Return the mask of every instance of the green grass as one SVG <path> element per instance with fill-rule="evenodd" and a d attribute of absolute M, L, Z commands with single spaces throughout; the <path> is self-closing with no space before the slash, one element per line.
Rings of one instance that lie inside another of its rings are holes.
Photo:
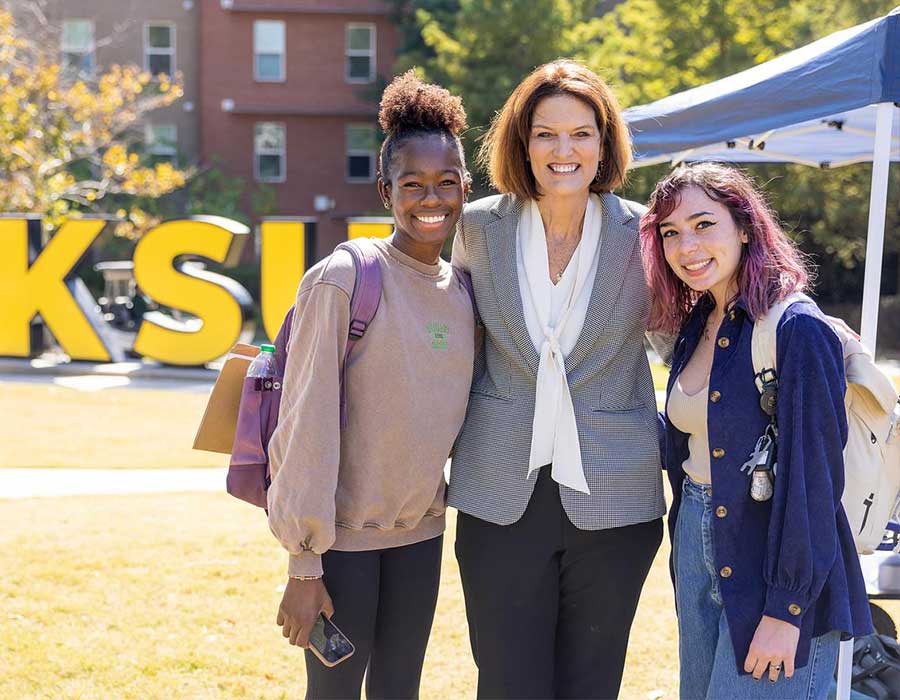
<path fill-rule="evenodd" d="M 287 557 L 269 533 L 262 512 L 219 494 L 179 494 L 0 501 L 0 608 L 3 618 L 0 627 L 0 700 L 55 700 L 61 698 L 133 700 L 277 699 L 302 697 L 305 687 L 302 654 L 284 641 L 274 623 Z M 645 591 L 631 640 L 622 698 L 645 698 L 654 690 L 675 698 L 677 663 L 675 621 L 664 550 L 658 556 Z M 440 598 L 424 672 L 422 698 L 435 699 L 474 697 L 476 673 L 471 657 L 458 572 L 452 550 L 453 515 L 446 540 Z"/>
<path fill-rule="evenodd" d="M 0 421 L 0 467 L 85 468 L 138 468 L 222 467 L 227 465 L 227 456 L 190 449 L 194 436 L 207 402 L 207 395 L 186 392 L 124 389 L 89 392 L 53 385 L 0 383 L 0 414 L 7 419 Z M 665 390 L 668 368 L 661 365 L 651 365 L 655 388 Z"/>
<path fill-rule="evenodd" d="M 207 395 L 183 392 L 144 390 L 112 390 L 89 392 L 51 385 L 0 383 L 0 448 L 0 467 L 137 468 L 190 467 L 222 467 L 227 465 L 227 456 L 191 450 L 193 438 L 207 402 Z"/>
<path fill-rule="evenodd" d="M 274 623 L 287 557 L 269 534 L 262 512 L 217 493 L 0 501 L 0 660 L 0 700 L 279 700 L 302 697 L 305 687 L 302 653 L 285 642 Z M 668 545 L 664 541 L 645 586 L 630 640 L 621 696 L 625 700 L 659 700 L 677 697 L 677 630 L 667 565 Z M 421 697 L 425 700 L 474 697 L 476 673 L 470 654 L 459 575 L 453 555 L 454 518 L 452 511 L 445 546 L 439 603 L 425 665 Z M 880 601 L 895 619 L 900 619 L 900 601 Z"/>
<path fill-rule="evenodd" d="M 268 532 L 263 514 L 220 493 L 56 498 L 0 502 L 0 700 L 208 700 L 301 698 L 305 688 L 302 654 L 285 643 L 274 623 L 287 558 Z M 83 466 L 98 467 L 221 466 L 225 459 L 191 451 L 189 446 L 207 398 L 193 394 L 145 391 L 110 391 L 91 393 L 38 385 L 0 384 L 0 445 L 0 466 Z M 664 541 L 645 586 L 630 641 L 621 698 L 658 700 L 677 697 L 677 632 L 667 566 L 668 546 Z M 476 671 L 471 659 L 458 571 L 452 552 L 453 513 L 445 548 L 440 599 L 423 678 L 422 699 L 474 697 Z M 900 621 L 900 601 L 881 601 L 890 614 Z M 664 382 L 665 368 L 653 367 L 655 383 Z M 111 430 L 112 425 L 125 426 L 123 435 Z"/>

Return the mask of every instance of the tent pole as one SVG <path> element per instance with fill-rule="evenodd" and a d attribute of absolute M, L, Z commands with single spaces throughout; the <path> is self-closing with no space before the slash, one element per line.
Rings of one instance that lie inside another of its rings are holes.
<path fill-rule="evenodd" d="M 876 123 L 866 252 L 861 331 L 862 342 L 874 353 L 876 349 L 877 328 L 884 239 L 885 220 L 891 145 L 891 135 L 894 105 L 889 102 L 877 104 Z"/>
<path fill-rule="evenodd" d="M 877 104 L 876 122 L 866 254 L 862 313 L 861 336 L 863 342 L 875 355 L 882 263 L 887 193 L 891 146 L 891 134 L 894 108 L 891 102 Z M 836 700 L 849 700 L 852 670 L 853 640 L 840 642 Z"/>

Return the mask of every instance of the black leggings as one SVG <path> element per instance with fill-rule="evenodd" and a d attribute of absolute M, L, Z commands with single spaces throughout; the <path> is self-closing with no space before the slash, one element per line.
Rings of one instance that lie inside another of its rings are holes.
<path fill-rule="evenodd" d="M 558 485 L 550 478 L 549 467 L 543 467 L 523 518 L 510 525 L 497 525 L 460 512 L 458 516 L 456 551 L 461 573 L 472 647 L 478 672 L 478 699 L 614 698 L 618 697 L 631 625 L 643 584 L 662 538 L 662 519 L 623 527 L 592 531 L 580 530 L 571 523 L 560 502 Z"/>
<path fill-rule="evenodd" d="M 438 592 L 443 536 L 415 544 L 380 550 L 357 552 L 328 551 L 323 556 L 324 582 L 334 604 L 333 622 L 355 645 L 354 655 L 332 668 L 326 667 L 309 651 L 305 651 L 307 675 L 307 700 L 346 700 L 360 697 L 364 674 L 366 679 L 366 695 L 369 700 L 417 698 L 425 653 L 434 615 Z"/>

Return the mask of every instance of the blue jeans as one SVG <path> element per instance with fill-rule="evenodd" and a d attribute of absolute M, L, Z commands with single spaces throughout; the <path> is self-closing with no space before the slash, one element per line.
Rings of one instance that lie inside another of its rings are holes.
<path fill-rule="evenodd" d="M 766 674 L 759 682 L 750 675 L 739 675 L 719 587 L 718 572 L 715 565 L 712 521 L 714 514 L 709 489 L 686 478 L 674 538 L 673 548 L 679 628 L 680 696 L 683 700 L 825 700 L 832 683 L 839 647 L 840 633 L 835 631 L 812 640 L 807 666 L 795 669 L 794 677 L 787 679 L 782 674 L 776 683 L 769 682 Z M 745 659 L 740 659 L 741 668 Z"/>

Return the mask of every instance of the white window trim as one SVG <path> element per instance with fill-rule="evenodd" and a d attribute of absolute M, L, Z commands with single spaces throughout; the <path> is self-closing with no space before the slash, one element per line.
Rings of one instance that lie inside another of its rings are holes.
<path fill-rule="evenodd" d="M 170 76 L 173 78 L 177 70 L 176 31 L 176 26 L 174 22 L 168 21 L 148 21 L 144 23 L 143 32 L 143 64 L 145 72 L 150 70 L 150 55 L 167 55 L 171 56 L 171 71 Z M 167 26 L 170 30 L 170 38 L 171 44 L 170 48 L 165 48 L 151 47 L 149 39 L 150 26 Z"/>
<path fill-rule="evenodd" d="M 78 17 L 69 17 L 63 19 L 63 25 L 69 21 L 73 21 L 88 22 L 91 27 L 91 46 L 86 50 L 82 50 L 80 47 L 76 48 L 67 47 L 64 41 L 62 30 L 60 36 L 60 48 L 61 54 L 69 54 L 90 55 L 91 59 L 91 69 L 96 69 L 96 25 L 95 21 L 88 18 Z"/>
<path fill-rule="evenodd" d="M 287 130 L 285 122 L 254 122 L 253 133 L 253 159 L 254 181 L 264 183 L 282 183 L 286 182 L 287 160 Z M 256 138 L 256 126 L 261 123 L 271 123 L 281 127 L 283 134 L 283 146 L 279 149 L 265 149 L 261 151 L 257 151 Z M 281 175 L 277 178 L 263 178 L 259 171 L 259 155 L 277 155 L 281 157 Z"/>
<path fill-rule="evenodd" d="M 349 133 L 351 128 L 364 128 L 371 129 L 373 138 L 375 137 L 375 126 L 367 123 L 357 123 L 355 124 L 347 124 L 345 130 L 345 181 L 349 183 L 373 183 L 376 179 L 376 166 L 377 150 L 373 150 L 353 149 L 349 148 Z M 369 156 L 370 164 L 370 174 L 367 178 L 357 177 L 350 177 L 349 160 L 350 156 Z"/>
<path fill-rule="evenodd" d="M 254 81 L 266 83 L 281 83 L 286 82 L 286 61 L 287 39 L 286 23 L 281 20 L 255 20 L 252 25 L 254 34 L 253 39 L 253 69 Z M 257 52 L 255 30 L 256 23 L 261 21 L 272 22 L 276 22 L 281 24 L 283 28 L 284 47 L 279 56 L 279 77 L 273 78 L 259 76 L 257 57 L 261 53 L 269 54 L 271 52 Z"/>
<path fill-rule="evenodd" d="M 376 73 L 377 39 L 376 25 L 373 23 L 360 23 L 348 23 L 345 28 L 345 81 L 350 84 L 366 84 L 374 82 Z M 371 35 L 371 48 L 368 50 L 356 49 L 350 49 L 350 31 L 357 28 L 366 28 L 370 29 Z M 350 57 L 366 56 L 370 58 L 370 69 L 368 79 L 350 77 Z"/>
<path fill-rule="evenodd" d="M 178 143 L 178 128 L 176 124 L 172 123 L 166 123 L 156 124 L 146 123 L 144 126 L 144 134 L 145 154 L 166 157 L 171 157 L 173 166 L 177 164 L 178 154 L 177 141 Z M 154 126 L 159 127 L 166 126 L 173 127 L 175 134 L 175 142 L 170 144 L 154 141 L 151 136 Z"/>

